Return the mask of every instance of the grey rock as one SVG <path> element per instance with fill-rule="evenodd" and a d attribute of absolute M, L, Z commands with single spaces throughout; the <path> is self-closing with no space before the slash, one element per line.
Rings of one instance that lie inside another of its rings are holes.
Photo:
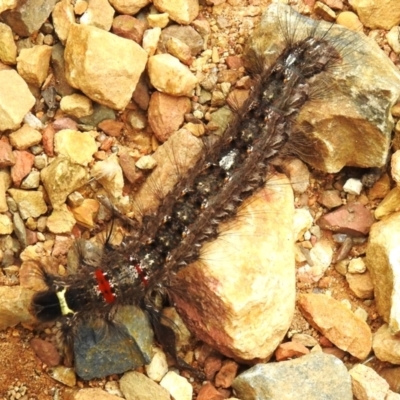
<path fill-rule="evenodd" d="M 341 53 L 342 59 L 337 66 L 315 77 L 313 85 L 322 92 L 328 92 L 325 98 L 320 94 L 317 100 L 308 102 L 303 106 L 297 119 L 295 129 L 303 140 L 308 140 L 309 144 L 297 151 L 302 159 L 316 168 L 329 172 L 336 172 L 346 165 L 362 167 L 380 167 L 386 163 L 393 125 L 390 110 L 400 96 L 400 74 L 397 69 L 375 42 L 362 34 L 350 31 L 340 26 L 313 20 L 299 15 L 287 6 L 278 3 L 270 6 L 264 15 L 260 25 L 250 40 L 247 59 L 253 61 L 255 54 L 262 57 L 267 66 L 274 62 L 289 40 L 300 40 L 315 30 L 315 36 L 325 36 Z"/>
<path fill-rule="evenodd" d="M 151 348 L 153 341 L 153 332 L 146 314 L 140 308 L 133 306 L 119 306 L 112 325 L 99 318 L 87 321 L 82 321 L 77 325 L 74 337 L 74 343 L 75 369 L 77 374 L 83 379 L 88 380 L 124 372 L 128 370 L 137 368 L 145 364 L 150 362 L 151 352 Z"/>
<path fill-rule="evenodd" d="M 56 0 L 28 0 L 25 2 L 19 2 L 17 7 L 14 9 L 5 11 L 2 15 L 4 22 L 11 27 L 14 32 L 23 37 L 31 36 L 30 35 L 39 29 L 49 16 L 56 3 Z"/>
<path fill-rule="evenodd" d="M 259 364 L 238 376 L 234 381 L 232 385 L 238 398 L 242 400 L 296 400 L 300 399 L 315 400 L 353 400 L 350 376 L 344 364 L 337 358 L 331 355 L 319 353 L 311 353 L 295 360 L 285 361 L 277 363 Z"/>

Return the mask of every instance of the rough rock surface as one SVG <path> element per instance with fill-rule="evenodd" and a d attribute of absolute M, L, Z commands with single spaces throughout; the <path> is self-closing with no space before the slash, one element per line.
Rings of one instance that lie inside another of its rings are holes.
<path fill-rule="evenodd" d="M 358 364 L 352 368 L 349 372 L 351 376 L 352 382 L 353 393 L 357 400 L 362 400 L 385 399 L 389 391 L 389 384 L 381 377 L 371 368 L 362 364 Z"/>
<path fill-rule="evenodd" d="M 172 1 L 166 0 L 154 0 L 154 5 L 159 11 L 163 12 L 168 13 L 171 19 L 179 23 L 179 24 L 188 25 L 195 19 L 199 12 L 199 2 L 196 0 L 176 0 Z"/>
<path fill-rule="evenodd" d="M 201 255 L 202 261 L 191 265 L 178 273 L 178 285 L 187 288 L 186 293 L 174 297 L 176 306 L 188 327 L 196 336 L 215 347 L 224 354 L 239 360 L 268 359 L 284 336 L 290 324 L 294 309 L 294 287 L 295 281 L 293 235 L 292 231 L 293 215 L 292 191 L 288 184 L 274 185 L 273 181 L 283 183 L 285 179 L 276 175 L 260 192 L 244 204 L 238 215 L 246 215 L 246 221 L 238 223 L 224 234 L 220 240 L 204 245 Z M 278 246 L 285 251 L 279 254 L 272 250 Z M 263 237 L 262 241 L 254 240 L 255 237 Z M 272 230 L 275 234 L 269 235 Z"/>
<path fill-rule="evenodd" d="M 39 29 L 49 16 L 55 5 L 56 0 L 28 0 L 23 2 L 16 2 L 15 7 L 3 13 L 2 14 L 3 21 L 9 25 L 13 30 L 14 32 L 23 37 L 27 37 Z M 4 7 L 0 6 L 0 10 Z"/>
<path fill-rule="evenodd" d="M 386 0 L 382 1 L 366 0 L 348 0 L 351 5 L 355 9 L 363 24 L 368 27 L 374 29 L 380 28 L 389 29 L 400 23 L 400 3 L 396 0 Z"/>
<path fill-rule="evenodd" d="M 400 288 L 398 284 L 400 278 L 398 274 L 400 273 L 400 232 L 399 228 L 400 224 L 400 211 L 391 215 L 385 219 L 372 225 L 369 238 L 365 260 L 367 267 L 371 274 L 377 307 L 379 313 L 389 325 L 393 334 L 400 333 Z"/>
<path fill-rule="evenodd" d="M 338 37 L 338 48 L 350 48 L 352 43 L 357 39 L 357 50 L 348 52 L 344 60 L 344 68 L 332 68 L 328 75 L 320 74 L 322 89 L 333 77 L 338 86 L 330 86 L 327 98 L 318 99 L 318 103 L 311 101 L 302 108 L 295 127 L 307 137 L 307 132 L 312 132 L 309 139 L 313 141 L 314 152 L 304 148 L 301 158 L 316 168 L 329 172 L 337 172 L 346 165 L 364 167 L 377 167 L 385 164 L 390 143 L 393 120 L 387 117 L 391 108 L 400 96 L 400 73 L 382 52 L 378 48 L 377 44 L 361 33 L 351 33 L 338 25 L 332 25 L 327 23 L 304 20 L 310 29 L 314 28 L 329 30 L 329 36 Z M 267 57 L 274 57 L 275 50 L 285 45 L 284 32 L 280 29 L 281 19 L 296 20 L 297 27 L 304 18 L 291 13 L 288 6 L 278 3 L 269 7 L 263 17 L 260 26 L 251 39 L 250 51 L 256 50 L 259 54 L 264 54 L 268 64 L 271 60 Z M 358 144 L 362 136 L 364 151 L 360 152 Z M 263 49 L 256 49 L 261 44 Z M 309 32 L 304 28 L 305 35 Z M 334 95 L 335 101 L 330 101 Z"/>
<path fill-rule="evenodd" d="M 26 83 L 16 71 L 12 70 L 0 70 L 0 132 L 5 130 L 18 128 L 27 112 L 32 108 L 35 102 L 35 98 L 31 93 Z"/>
<path fill-rule="evenodd" d="M 70 85 L 81 90 L 94 101 L 118 110 L 125 108 L 129 101 L 146 64 L 147 54 L 142 48 L 133 41 L 119 37 L 95 27 L 73 24 L 70 29 L 64 54 L 66 75 L 68 81 Z M 98 69 L 100 64 L 102 68 Z"/>
<path fill-rule="evenodd" d="M 340 302 L 324 294 L 315 294 L 310 293 L 299 296 L 298 305 L 303 315 L 309 323 L 322 333 L 333 343 L 341 349 L 347 351 L 354 356 L 362 360 L 366 358 L 370 352 L 372 343 L 372 335 L 369 327 L 366 322 L 357 317 L 346 307 Z"/>
<path fill-rule="evenodd" d="M 373 349 L 375 354 L 378 359 L 382 361 L 386 361 L 396 365 L 400 365 L 400 339 L 391 332 L 390 328 L 387 324 L 383 324 L 377 331 L 374 335 L 373 340 Z"/>
<path fill-rule="evenodd" d="M 285 400 L 297 400 L 302 398 L 309 400 L 353 400 L 350 377 L 344 364 L 337 358 L 333 356 L 320 353 L 314 353 L 299 358 L 295 360 L 256 365 L 240 375 L 235 379 L 232 386 L 235 390 L 238 397 L 242 400 L 268 399 Z"/>
<path fill-rule="evenodd" d="M 148 64 L 148 71 L 151 84 L 161 92 L 175 96 L 190 96 L 192 93 L 197 83 L 197 79 L 188 68 L 184 65 L 175 57 L 169 54 L 158 54 L 150 57 Z"/>

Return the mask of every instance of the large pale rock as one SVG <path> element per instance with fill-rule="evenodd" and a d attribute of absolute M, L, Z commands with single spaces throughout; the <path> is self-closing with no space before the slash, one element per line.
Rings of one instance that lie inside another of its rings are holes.
<path fill-rule="evenodd" d="M 270 67 L 287 43 L 284 39 L 293 34 L 296 39 L 303 37 L 314 30 L 333 40 L 337 48 L 344 49 L 343 62 L 330 70 L 315 77 L 315 88 L 325 89 L 328 93 L 327 97 L 306 103 L 298 116 L 295 128 L 308 140 L 309 145 L 302 149 L 300 157 L 306 162 L 319 169 L 329 172 L 336 172 L 348 165 L 362 167 L 375 167 L 385 165 L 393 127 L 393 121 L 390 115 L 390 109 L 396 103 L 400 93 L 400 72 L 376 44 L 362 33 L 352 32 L 338 25 L 313 20 L 300 16 L 281 3 L 276 3 L 269 7 L 263 17 L 259 27 L 252 36 L 249 45 L 248 52 L 263 55 L 265 65 Z"/>
<path fill-rule="evenodd" d="M 11 29 L 7 24 L 0 23 L 0 44 L 1 42 L 0 51 L 0 61 L 5 64 L 13 65 L 16 63 L 17 49 L 16 45 L 14 41 L 13 34 Z"/>
<path fill-rule="evenodd" d="M 180 24 L 187 25 L 191 23 L 197 16 L 199 12 L 199 4 L 198 0 L 176 0 L 172 1 L 168 0 L 154 0 L 153 3 L 157 10 L 163 12 L 168 13 L 170 18 Z"/>
<path fill-rule="evenodd" d="M 47 76 L 50 64 L 50 60 L 52 51 L 52 47 L 45 45 L 37 45 L 33 47 L 28 49 L 22 49 L 17 59 L 17 69 L 19 73 L 24 79 L 26 82 L 36 86 L 40 86 L 44 81 Z"/>
<path fill-rule="evenodd" d="M 354 8 L 362 23 L 369 28 L 374 29 L 383 29 L 388 30 L 400 23 L 400 3 L 396 0 L 382 0 L 378 1 L 372 0 L 350 0 L 349 3 Z"/>
<path fill-rule="evenodd" d="M 15 33 L 23 37 L 27 37 L 39 29 L 49 16 L 53 9 L 56 3 L 56 0 L 28 0 L 26 1 L 22 1 L 16 2 L 16 6 L 2 13 L 3 22 L 10 26 Z M 4 9 L 0 4 L 0 10 Z M 6 1 L 9 5 L 11 2 Z"/>
<path fill-rule="evenodd" d="M 81 90 L 91 99 L 101 104 L 118 110 L 126 107 L 145 67 L 147 59 L 147 53 L 136 43 L 130 40 L 122 38 L 95 27 L 74 24 L 70 28 L 64 55 L 66 76 L 70 85 Z"/>
<path fill-rule="evenodd" d="M 270 363 L 266 364 L 259 364 L 239 375 L 234 381 L 232 385 L 238 398 L 242 400 L 266 399 L 293 400 L 303 399 L 312 400 L 353 400 L 350 376 L 343 362 L 334 356 L 321 353 L 312 353 L 294 360 Z"/>
<path fill-rule="evenodd" d="M 370 232 L 365 261 L 372 278 L 377 308 L 379 313 L 388 324 L 393 334 L 398 334 L 400 331 L 400 245 L 400 211 L 391 215 L 382 221 L 373 224 Z"/>
<path fill-rule="evenodd" d="M 15 70 L 0 70 L 0 132 L 5 130 L 18 128 L 26 113 L 32 108 L 35 103 L 35 98 L 31 93 L 26 83 Z"/>
<path fill-rule="evenodd" d="M 344 305 L 340 302 L 324 294 L 317 294 L 309 293 L 300 295 L 298 302 L 298 306 L 303 315 L 312 326 L 319 331 L 338 347 L 343 350 L 362 360 L 366 358 L 371 350 L 372 340 L 372 335 L 369 327 L 366 322 L 356 316 Z"/>
<path fill-rule="evenodd" d="M 293 204 L 293 192 L 285 177 L 277 175 L 261 190 L 245 202 L 238 212 L 238 217 L 235 223 L 222 224 L 219 231 L 224 232 L 216 241 L 204 244 L 199 261 L 178 272 L 177 287 L 185 287 L 185 293 L 173 296 L 176 306 L 185 323 L 195 336 L 216 348 L 225 355 L 240 360 L 268 359 L 282 340 L 293 318 L 295 295 L 294 242 L 292 230 L 294 209 Z M 276 252 L 277 247 L 282 251 Z"/>
<path fill-rule="evenodd" d="M 177 58 L 169 54 L 158 54 L 149 58 L 148 67 L 148 71 L 151 84 L 159 91 L 175 96 L 191 96 L 197 82 L 197 78 L 192 73 L 187 66 L 183 65 Z"/>

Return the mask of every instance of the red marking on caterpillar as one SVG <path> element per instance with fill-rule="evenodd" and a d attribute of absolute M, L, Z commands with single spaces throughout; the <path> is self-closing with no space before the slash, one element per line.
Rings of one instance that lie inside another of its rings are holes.
<path fill-rule="evenodd" d="M 94 274 L 98 284 L 98 288 L 102 295 L 105 301 L 109 304 L 114 303 L 116 299 L 116 297 L 113 291 L 113 289 L 108 277 L 107 273 L 105 273 L 100 269 L 96 269 Z"/>
<path fill-rule="evenodd" d="M 137 263 L 133 265 L 133 266 L 137 272 L 140 279 L 144 286 L 148 286 L 149 282 L 149 278 L 145 271 L 142 269 L 139 263 Z"/>

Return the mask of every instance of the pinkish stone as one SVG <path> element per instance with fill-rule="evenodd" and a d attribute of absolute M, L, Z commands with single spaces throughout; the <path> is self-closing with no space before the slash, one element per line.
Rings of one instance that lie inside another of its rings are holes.
<path fill-rule="evenodd" d="M 288 342 L 280 344 L 275 352 L 276 361 L 280 361 L 295 358 L 302 356 L 309 353 L 310 352 L 303 344 L 296 342 Z"/>
<path fill-rule="evenodd" d="M 57 350 L 53 344 L 44 340 L 36 338 L 33 338 L 30 342 L 31 347 L 32 347 L 36 354 L 40 359 L 43 362 L 50 367 L 59 365 L 61 361 L 61 358 Z"/>
<path fill-rule="evenodd" d="M 11 176 L 12 180 L 16 186 L 20 186 L 22 179 L 27 176 L 30 172 L 34 163 L 34 155 L 26 151 L 20 151 L 16 150 L 13 152 L 15 159 L 15 163 L 11 168 Z"/>
<path fill-rule="evenodd" d="M 362 236 L 368 234 L 371 227 L 375 220 L 370 210 L 369 210 L 363 205 L 359 203 L 351 203 L 341 207 L 336 210 L 324 215 L 318 219 L 317 224 L 323 229 L 346 234 L 353 236 Z"/>
<path fill-rule="evenodd" d="M 173 132 L 177 131 L 184 122 L 184 115 L 192 110 L 189 98 L 185 97 L 175 97 L 167 94 L 156 92 L 151 96 L 148 113 L 148 117 L 150 125 L 155 135 L 160 142 L 165 142 Z"/>
<path fill-rule="evenodd" d="M 8 141 L 6 137 L 2 137 L 0 140 L 0 168 L 11 166 L 15 164 L 15 156 L 13 155 L 12 148 Z"/>

